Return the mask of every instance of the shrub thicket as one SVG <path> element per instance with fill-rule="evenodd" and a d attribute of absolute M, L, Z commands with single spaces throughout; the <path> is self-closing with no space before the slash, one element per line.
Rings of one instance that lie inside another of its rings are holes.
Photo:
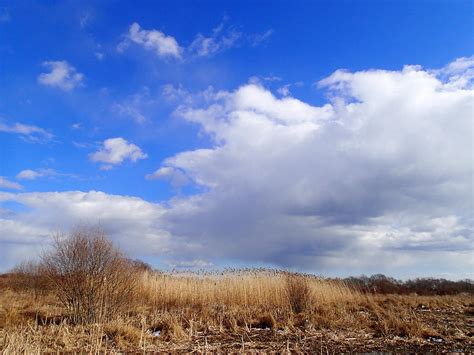
<path fill-rule="evenodd" d="M 136 267 L 108 240 L 103 232 L 97 229 L 84 229 L 75 230 L 69 235 L 59 235 L 55 236 L 52 250 L 42 256 L 41 268 L 51 284 L 55 294 L 68 311 L 70 318 L 74 323 L 96 323 L 108 320 L 121 313 L 129 302 L 136 287 Z"/>

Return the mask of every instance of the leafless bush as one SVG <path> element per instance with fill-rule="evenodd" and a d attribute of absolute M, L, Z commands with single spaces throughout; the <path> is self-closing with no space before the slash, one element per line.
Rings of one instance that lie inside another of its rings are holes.
<path fill-rule="evenodd" d="M 297 313 L 301 313 L 305 311 L 310 308 L 311 302 L 311 290 L 307 279 L 303 276 L 295 274 L 288 274 L 286 280 L 286 287 L 289 303 L 293 312 Z"/>
<path fill-rule="evenodd" d="M 133 266 L 112 243 L 101 230 L 81 228 L 68 235 L 59 234 L 55 236 L 52 251 L 42 256 L 42 265 L 44 271 L 54 288 L 54 292 L 61 302 L 66 308 L 71 318 L 74 323 L 96 323 L 110 320 L 125 309 L 136 287 L 136 270 Z"/>

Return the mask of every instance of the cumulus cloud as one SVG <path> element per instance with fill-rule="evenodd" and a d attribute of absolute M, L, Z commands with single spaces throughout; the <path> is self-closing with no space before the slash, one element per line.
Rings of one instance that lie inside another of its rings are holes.
<path fill-rule="evenodd" d="M 420 266 L 427 255 L 443 255 L 468 266 L 473 241 L 472 224 L 472 153 L 468 148 L 472 143 L 472 114 L 474 93 L 469 79 L 462 86 L 452 87 L 452 77 L 443 78 L 432 71 L 408 65 L 401 71 L 374 70 L 357 72 L 337 71 L 319 83 L 319 87 L 328 91 L 331 103 L 317 107 L 289 97 L 279 99 L 260 85 L 246 85 L 233 92 L 216 93 L 214 102 L 206 107 L 180 107 L 177 113 L 187 120 L 196 123 L 215 141 L 215 147 L 179 153 L 165 161 L 166 166 L 182 171 L 196 184 L 204 187 L 207 192 L 187 198 L 175 199 L 165 216 L 168 231 L 193 244 L 193 253 L 208 258 L 226 257 L 251 262 L 262 262 L 282 266 L 296 266 L 317 270 L 325 267 L 340 268 L 350 260 L 353 270 L 376 270 L 400 258 L 403 265 Z M 470 66 L 464 66 L 457 76 L 469 76 Z"/>
<path fill-rule="evenodd" d="M 0 176 L 0 188 L 2 189 L 21 190 L 23 187 L 18 183 L 10 181 L 7 178 Z"/>
<path fill-rule="evenodd" d="M 77 72 L 75 68 L 66 61 L 46 61 L 41 64 L 45 67 L 51 71 L 47 73 L 41 73 L 38 77 L 38 82 L 43 85 L 47 86 L 56 87 L 64 91 L 71 91 L 77 87 L 82 85 L 84 77 L 82 73 Z"/>
<path fill-rule="evenodd" d="M 40 143 L 49 141 L 53 139 L 54 135 L 47 131 L 42 128 L 32 125 L 28 125 L 20 123 L 7 124 L 0 119 L 0 132 L 15 134 L 19 135 L 21 137 L 26 141 Z"/>
<path fill-rule="evenodd" d="M 122 42 L 119 44 L 117 49 L 121 52 L 127 48 L 132 43 L 138 44 L 148 50 L 150 50 L 160 57 L 171 57 L 177 59 L 181 59 L 181 55 L 182 49 L 174 37 L 166 35 L 162 32 L 157 30 L 146 30 L 141 28 L 139 24 L 135 22 L 130 26 L 129 31 Z"/>
<path fill-rule="evenodd" d="M 387 272 L 397 277 L 450 274 L 452 278 L 473 277 L 473 206 L 472 115 L 474 96 L 469 72 L 472 66 L 457 63 L 455 73 L 448 67 L 437 70 L 427 70 L 417 66 L 408 66 L 398 71 L 374 70 L 354 72 L 337 71 L 316 85 L 327 92 L 329 102 L 321 107 L 290 97 L 279 98 L 259 84 L 247 84 L 234 91 L 208 91 L 206 100 L 186 100 L 175 114 L 199 126 L 212 142 L 210 147 L 181 152 L 168 158 L 149 178 L 172 179 L 181 174 L 199 189 L 193 195 L 179 195 L 160 205 L 124 196 L 77 192 L 17 194 L 3 194 L 3 199 L 26 205 L 29 212 L 18 211 L 2 217 L 2 229 L 13 233 L 15 240 L 28 240 L 54 224 L 60 211 L 67 221 L 88 218 L 111 226 L 112 236 L 139 253 L 150 253 L 149 248 L 158 248 L 176 264 L 199 260 L 209 263 L 231 263 L 290 267 L 330 274 L 349 274 Z M 99 160 L 113 164 L 122 158 Z"/>
<path fill-rule="evenodd" d="M 137 145 L 128 142 L 124 139 L 120 137 L 115 138 L 111 138 L 107 139 L 103 142 L 102 147 L 98 151 L 93 153 L 89 155 L 91 161 L 95 162 L 99 162 L 106 163 L 106 167 L 113 165 L 118 165 L 122 164 L 126 159 L 132 162 L 136 162 L 138 160 L 147 158 L 147 154 L 144 153 Z"/>

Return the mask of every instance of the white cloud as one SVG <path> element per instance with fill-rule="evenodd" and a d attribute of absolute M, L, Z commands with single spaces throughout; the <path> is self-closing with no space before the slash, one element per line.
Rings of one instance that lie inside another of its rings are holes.
<path fill-rule="evenodd" d="M 67 192 L 24 193 L 18 194 L 0 192 L 0 202 L 14 202 L 26 208 L 29 213 L 0 214 L 0 270 L 12 267 L 21 260 L 30 259 L 40 252 L 51 240 L 51 234 L 59 230 L 68 230 L 80 224 L 100 225 L 114 240 L 117 244 L 131 255 L 148 255 L 159 256 L 168 251 L 169 234 L 161 230 L 158 222 L 164 212 L 163 207 L 134 197 L 110 195 L 100 192 L 92 191 L 88 192 L 71 191 Z"/>
<path fill-rule="evenodd" d="M 38 172 L 33 170 L 27 169 L 26 170 L 22 170 L 21 172 L 17 174 L 16 178 L 22 180 L 20 179 L 27 180 L 33 180 L 41 176 L 42 176 L 41 173 Z"/>
<path fill-rule="evenodd" d="M 2 189 L 21 190 L 23 187 L 18 183 L 10 181 L 4 177 L 0 176 L 0 188 Z"/>
<path fill-rule="evenodd" d="M 160 57 L 172 57 L 180 60 L 182 50 L 177 41 L 174 37 L 165 35 L 163 32 L 156 30 L 143 30 L 138 23 L 134 23 L 130 26 L 129 31 L 124 40 L 119 45 L 117 49 L 121 52 L 128 47 L 130 43 L 134 43 L 143 46 L 145 49 L 153 51 Z"/>
<path fill-rule="evenodd" d="M 139 147 L 134 144 L 128 142 L 124 139 L 120 137 L 115 138 L 111 138 L 107 139 L 103 142 L 102 148 L 96 152 L 89 155 L 91 161 L 95 162 L 99 162 L 106 163 L 105 167 L 112 165 L 118 165 L 122 164 L 126 159 L 132 162 L 136 162 L 138 160 L 147 158 L 147 154 L 144 153 Z"/>
<path fill-rule="evenodd" d="M 52 140 L 54 136 L 47 131 L 39 127 L 32 125 L 28 125 L 20 123 L 9 124 L 5 123 L 0 120 L 0 132 L 16 134 L 20 135 L 24 139 L 30 142 L 46 142 Z"/>
<path fill-rule="evenodd" d="M 56 87 L 62 90 L 66 91 L 70 91 L 77 87 L 82 85 L 84 77 L 82 73 L 77 72 L 75 68 L 66 61 L 45 61 L 42 65 L 51 71 L 48 73 L 41 73 L 38 77 L 38 82 L 43 85 L 47 86 Z"/>
<path fill-rule="evenodd" d="M 64 175 L 65 174 L 60 174 L 53 169 L 49 168 L 44 168 L 35 170 L 27 169 L 21 171 L 17 174 L 16 178 L 20 180 L 34 180 L 38 178 L 45 177 Z"/>

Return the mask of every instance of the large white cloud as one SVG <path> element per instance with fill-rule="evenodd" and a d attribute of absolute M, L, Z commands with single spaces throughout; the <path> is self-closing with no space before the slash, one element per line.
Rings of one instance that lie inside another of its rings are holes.
<path fill-rule="evenodd" d="M 233 92 L 216 93 L 214 102 L 206 107 L 181 107 L 178 111 L 181 116 L 200 125 L 215 141 L 214 148 L 183 152 L 166 160 L 165 165 L 183 172 L 196 183 L 205 187 L 207 192 L 193 197 L 175 200 L 165 215 L 168 231 L 193 243 L 195 251 L 200 257 L 217 258 L 223 256 L 251 262 L 265 262 L 283 266 L 299 266 L 316 270 L 330 264 L 341 268 L 350 259 L 362 269 L 376 269 L 400 259 L 419 267 L 423 264 L 426 253 L 456 256 L 447 268 L 467 267 L 472 253 L 472 181 L 473 171 L 472 144 L 473 104 L 474 94 L 471 77 L 472 64 L 456 67 L 455 78 L 451 76 L 453 64 L 440 71 L 428 71 L 411 65 L 400 71 L 371 70 L 354 73 L 339 71 L 318 83 L 319 88 L 328 88 L 332 104 L 316 107 L 292 98 L 277 99 L 266 89 L 257 85 L 246 85 Z"/>
<path fill-rule="evenodd" d="M 355 274 L 363 272 L 384 272 L 399 276 L 436 275 L 454 278 L 472 276 L 473 264 L 473 172 L 472 133 L 474 92 L 472 82 L 472 58 L 463 58 L 439 70 L 427 70 L 410 65 L 399 71 L 374 70 L 357 72 L 337 71 L 316 85 L 328 92 L 329 104 L 317 106 L 289 97 L 279 99 L 262 86 L 254 84 L 245 85 L 232 92 L 207 92 L 205 100 L 186 98 L 175 113 L 198 126 L 215 143 L 209 148 L 182 152 L 168 158 L 150 178 L 180 179 L 196 184 L 201 192 L 188 196 L 179 195 L 160 206 L 134 198 L 82 192 L 8 194 L 7 198 L 28 207 L 28 212 L 3 213 L 3 225 L 19 224 L 22 228 L 10 228 L 17 241 L 27 237 L 13 233 L 37 225 L 46 230 L 57 221 L 55 212 L 65 214 L 71 223 L 85 218 L 111 227 L 112 236 L 125 243 L 138 242 L 131 248 L 138 254 L 163 253 L 177 264 L 200 260 L 206 263 L 225 264 L 229 262 L 299 268 L 316 272 Z"/>

